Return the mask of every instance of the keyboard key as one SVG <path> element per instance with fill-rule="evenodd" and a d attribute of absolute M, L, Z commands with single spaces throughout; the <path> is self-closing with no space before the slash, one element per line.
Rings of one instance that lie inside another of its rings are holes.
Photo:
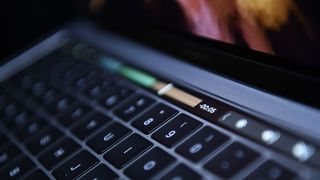
<path fill-rule="evenodd" d="M 49 127 L 40 132 L 40 133 L 31 139 L 26 143 L 26 147 L 29 149 L 31 153 L 36 154 L 37 154 L 43 150 L 61 137 L 62 133 L 58 130 L 52 127 Z"/>
<path fill-rule="evenodd" d="M 16 103 L 13 102 L 7 106 L 4 113 L 5 113 L 3 119 L 4 123 L 8 128 L 12 129 L 21 127 L 27 123 L 31 121 L 32 121 L 33 113 L 30 112 L 20 105 Z"/>
<path fill-rule="evenodd" d="M 21 78 L 20 83 L 21 87 L 27 90 L 31 89 L 37 81 L 33 74 L 26 74 L 22 77 Z"/>
<path fill-rule="evenodd" d="M 152 146 L 152 143 L 148 141 L 139 135 L 137 134 L 133 134 L 124 140 L 105 154 L 103 158 L 119 169 L 125 166 L 128 162 L 132 160 L 140 154 L 141 154 L 145 151 Z"/>
<path fill-rule="evenodd" d="M 178 111 L 163 104 L 159 104 L 157 105 L 145 113 L 140 116 L 135 120 L 133 121 L 132 125 L 141 131 L 147 134 L 151 133 L 154 129 L 162 124 L 178 113 Z"/>
<path fill-rule="evenodd" d="M 55 101 L 56 101 L 63 95 L 60 92 L 55 89 L 49 89 L 42 97 L 40 101 L 45 105 L 47 105 L 54 102 Z"/>
<path fill-rule="evenodd" d="M 4 147 L 0 149 L 0 167 L 4 166 L 6 164 L 14 159 L 21 154 L 21 152 L 19 148 L 14 145 L 10 143 L 8 144 Z"/>
<path fill-rule="evenodd" d="M 41 131 L 47 124 L 42 118 L 38 117 L 34 117 L 32 121 L 26 124 L 20 128 L 15 131 L 15 134 L 19 140 L 23 141 L 33 136 Z"/>
<path fill-rule="evenodd" d="M 44 83 L 46 82 L 40 81 L 38 81 L 31 87 L 30 92 L 31 94 L 38 99 L 44 95 L 48 90 L 48 86 Z"/>
<path fill-rule="evenodd" d="M 14 118 L 9 118 L 7 122 L 6 123 L 7 127 L 12 128 L 20 128 L 26 124 L 32 122 L 34 118 L 34 114 L 26 110 L 23 110 L 17 114 Z"/>
<path fill-rule="evenodd" d="M 53 171 L 53 175 L 58 179 L 72 179 L 76 178 L 87 171 L 88 170 L 96 164 L 98 163 L 98 159 L 97 159 L 92 155 L 88 152 L 83 150 L 75 155 L 70 159 L 69 159 Z"/>
<path fill-rule="evenodd" d="M 70 125 L 74 123 L 79 122 L 79 120 L 85 116 L 91 109 L 92 108 L 88 106 L 80 103 L 77 103 L 77 104 L 71 107 L 67 110 L 61 114 L 58 115 L 57 118 L 65 127 L 69 127 Z"/>
<path fill-rule="evenodd" d="M 218 147 L 227 141 L 229 138 L 225 135 L 209 127 L 205 127 L 202 129 L 186 141 L 176 149 L 177 152 L 188 159 L 194 162 L 197 162 L 202 159 L 210 153 L 212 152 Z"/>
<path fill-rule="evenodd" d="M 4 117 L 9 119 L 13 119 L 20 113 L 21 113 L 22 110 L 23 112 L 21 105 L 20 105 L 15 102 L 11 102 L 5 107 L 4 112 Z M 9 126 L 9 127 L 13 128 L 10 126 Z"/>
<path fill-rule="evenodd" d="M 23 175 L 28 172 L 35 167 L 34 163 L 28 158 L 24 156 L 24 157 L 21 158 L 17 160 L 11 164 L 0 171 L 0 177 L 3 179 L 17 179 L 21 177 Z"/>
<path fill-rule="evenodd" d="M 176 180 L 189 180 L 187 179 L 198 180 L 203 179 L 199 174 L 195 172 L 185 165 L 184 164 L 180 164 L 168 172 L 167 174 L 160 178 L 160 180 L 169 180 L 167 179 Z"/>
<path fill-rule="evenodd" d="M 294 179 L 295 175 L 296 177 L 295 173 L 292 172 L 286 168 L 279 164 L 272 161 L 267 161 L 251 174 L 247 177 L 244 179 L 266 179 L 275 180 L 290 179 Z"/>
<path fill-rule="evenodd" d="M 169 166 L 170 165 L 175 161 L 175 158 L 165 152 L 159 148 L 154 148 L 127 168 L 124 172 L 129 178 L 136 179 L 150 179 L 150 178 Z"/>
<path fill-rule="evenodd" d="M 66 110 L 70 107 L 71 107 L 74 102 L 75 101 L 71 98 L 64 96 L 62 96 L 60 97 L 54 101 L 46 105 L 46 109 L 52 114 L 55 115 Z"/>
<path fill-rule="evenodd" d="M 82 74 L 80 74 L 75 77 L 74 77 L 72 81 L 73 81 L 72 86 L 77 90 L 83 91 L 84 90 L 88 88 L 93 84 L 95 83 L 97 78 L 99 78 L 99 72 L 95 70 L 92 69 Z"/>
<path fill-rule="evenodd" d="M 101 164 L 99 165 L 89 172 L 84 176 L 81 178 L 79 179 L 84 180 L 103 180 L 118 179 L 119 176 L 108 167 L 106 166 L 107 165 Z"/>
<path fill-rule="evenodd" d="M 191 133 L 202 125 L 200 122 L 184 114 L 181 114 L 166 124 L 152 135 L 152 139 L 153 138 L 162 144 L 168 147 L 172 147 L 177 143 L 185 138 Z"/>
<path fill-rule="evenodd" d="M 111 90 L 112 86 L 114 86 L 114 83 L 109 79 L 103 78 L 93 83 L 88 87 L 84 90 L 85 94 L 89 97 L 93 99 L 96 99 L 100 97 L 107 92 Z"/>
<path fill-rule="evenodd" d="M 95 151 L 100 154 L 102 153 L 109 148 L 114 144 L 126 136 L 132 131 L 118 123 L 114 123 L 110 125 L 101 130 L 99 133 L 88 140 L 87 145 L 93 149 Z"/>
<path fill-rule="evenodd" d="M 205 169 L 206 169 L 219 176 L 223 178 L 229 178 L 231 177 L 241 170 L 253 161 L 258 157 L 258 154 L 254 151 L 243 145 L 239 143 L 233 143 L 215 157 L 209 161 L 209 162 L 204 165 Z"/>
<path fill-rule="evenodd" d="M 22 179 L 25 180 L 50 180 L 50 178 L 46 175 L 39 169 L 35 171 L 30 174 L 24 178 Z"/>
<path fill-rule="evenodd" d="M 108 92 L 100 98 L 99 98 L 98 102 L 103 106 L 108 109 L 110 109 L 117 105 L 125 99 L 129 97 L 133 92 L 134 91 L 130 89 L 125 87 L 120 86 L 116 86 L 116 87 L 110 89 L 110 92 Z"/>
<path fill-rule="evenodd" d="M 107 116 L 97 112 L 94 113 L 87 116 L 78 124 L 71 129 L 71 130 L 76 136 L 82 140 L 83 140 L 90 135 L 95 132 L 108 123 L 112 122 L 111 121 L 111 118 Z"/>
<path fill-rule="evenodd" d="M 153 102 L 154 104 L 154 100 L 151 99 L 142 95 L 137 95 L 126 102 L 125 103 L 125 104 L 115 110 L 115 114 L 123 120 L 125 121 L 129 121 L 130 120 L 144 110 L 152 105 Z"/>
<path fill-rule="evenodd" d="M 71 139 L 64 138 L 63 140 L 53 147 L 50 148 L 42 153 L 42 155 L 40 155 L 39 160 L 49 171 L 61 161 L 67 157 L 68 157 L 75 151 L 81 147 Z"/>

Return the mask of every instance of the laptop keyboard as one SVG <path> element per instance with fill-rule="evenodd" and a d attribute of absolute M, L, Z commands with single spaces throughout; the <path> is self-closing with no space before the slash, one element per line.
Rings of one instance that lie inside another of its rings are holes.
<path fill-rule="evenodd" d="M 63 57 L 52 55 L 16 75 L 2 84 L 0 94 L 1 133 L 0 138 L 0 178 L 5 179 L 77 179 L 115 179 L 119 178 L 140 179 L 203 179 L 216 177 L 225 179 L 234 177 L 252 179 L 258 179 L 262 177 L 269 179 L 291 179 L 298 176 L 295 172 L 266 157 L 249 145 L 236 140 L 216 125 L 211 125 L 172 104 L 118 76 L 104 72 L 90 64 L 76 60 L 71 57 Z M 211 176 L 203 175 L 203 171 L 208 172 Z"/>

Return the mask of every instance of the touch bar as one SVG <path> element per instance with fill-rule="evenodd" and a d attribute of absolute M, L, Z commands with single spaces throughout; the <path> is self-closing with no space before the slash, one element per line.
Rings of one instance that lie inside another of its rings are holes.
<path fill-rule="evenodd" d="M 167 84 L 162 82 L 157 82 L 153 87 L 153 89 L 157 91 L 158 95 L 163 96 L 163 95 L 180 102 L 188 106 L 193 107 L 197 106 L 198 104 L 202 102 L 202 99 L 200 99 L 178 88 L 174 87 L 172 83 Z"/>

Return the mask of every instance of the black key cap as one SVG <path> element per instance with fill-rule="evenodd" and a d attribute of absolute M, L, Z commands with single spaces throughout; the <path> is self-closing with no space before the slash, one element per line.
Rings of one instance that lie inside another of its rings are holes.
<path fill-rule="evenodd" d="M 82 140 L 83 140 L 90 135 L 95 132 L 108 123 L 109 123 L 111 122 L 111 118 L 107 116 L 97 112 L 94 112 L 94 113 L 87 116 L 78 124 L 74 126 L 71 130 L 76 136 Z"/>
<path fill-rule="evenodd" d="M 175 161 L 175 158 L 165 152 L 159 148 L 154 148 L 127 168 L 124 172 L 129 178 L 136 179 L 148 179 L 155 175 L 170 165 Z"/>
<path fill-rule="evenodd" d="M 262 179 L 278 180 L 287 179 L 294 179 L 295 175 L 296 177 L 295 173 L 294 173 L 281 165 L 272 161 L 267 161 L 251 174 L 248 177 L 244 178 L 248 180 L 251 179 L 257 179 L 255 180 Z"/>
<path fill-rule="evenodd" d="M 139 135 L 137 134 L 133 134 L 124 140 L 105 154 L 103 158 L 119 169 L 125 166 L 128 162 L 132 160 L 140 154 L 152 146 L 152 143 L 148 141 Z"/>
<path fill-rule="evenodd" d="M 110 125 L 101 130 L 99 133 L 88 140 L 87 145 L 93 149 L 95 151 L 100 154 L 102 153 L 109 148 L 114 144 L 129 134 L 132 131 L 118 123 L 114 123 Z"/>
<path fill-rule="evenodd" d="M 33 136 L 41 131 L 47 124 L 42 118 L 38 117 L 34 117 L 32 121 L 26 124 L 20 128 L 15 131 L 15 135 L 18 136 L 16 137 L 23 141 Z"/>
<path fill-rule="evenodd" d="M 90 70 L 84 73 L 79 75 L 73 79 L 73 86 L 76 90 L 80 90 L 80 91 L 84 90 L 88 88 L 93 84 L 95 83 L 97 78 L 99 78 L 99 72 L 98 72 L 95 70 Z"/>
<path fill-rule="evenodd" d="M 63 95 L 60 92 L 54 89 L 51 89 L 49 90 L 45 93 L 44 94 L 41 99 L 41 102 L 45 105 L 47 105 L 54 102 L 55 101 L 56 101 Z"/>
<path fill-rule="evenodd" d="M 7 106 L 5 110 L 5 114 L 3 118 L 4 120 L 5 125 L 9 128 L 12 129 L 20 127 L 24 125 L 32 120 L 33 113 L 30 112 L 21 106 L 16 103 L 13 102 Z"/>
<path fill-rule="evenodd" d="M 0 177 L 3 179 L 17 179 L 21 177 L 23 175 L 28 172 L 35 167 L 34 163 L 29 159 L 26 157 L 22 157 L 11 164 L 0 171 Z"/>
<path fill-rule="evenodd" d="M 106 165 L 102 164 L 99 165 L 89 172 L 84 176 L 81 178 L 79 179 L 84 180 L 105 180 L 118 179 L 119 176 L 108 167 Z"/>
<path fill-rule="evenodd" d="M 97 159 L 92 155 L 88 152 L 83 150 L 75 155 L 70 159 L 69 159 L 53 171 L 53 175 L 58 179 L 72 179 L 76 178 L 87 171 L 88 170 L 96 164 L 98 163 L 98 159 Z"/>
<path fill-rule="evenodd" d="M 205 127 L 202 129 L 186 141 L 176 149 L 177 152 L 192 161 L 197 162 L 212 152 L 218 147 L 227 141 L 229 138 L 225 135 L 209 127 Z"/>
<path fill-rule="evenodd" d="M 214 173 L 223 178 L 230 178 L 249 164 L 258 157 L 258 154 L 254 151 L 243 145 L 239 143 L 234 143 L 221 152 L 207 163 L 204 166 L 205 168 L 213 173 Z"/>
<path fill-rule="evenodd" d="M 70 107 L 71 107 L 74 102 L 75 101 L 71 98 L 69 98 L 65 96 L 62 96 L 50 103 L 45 106 L 48 111 L 52 114 L 55 115 L 66 110 Z"/>
<path fill-rule="evenodd" d="M 92 84 L 84 90 L 85 94 L 91 98 L 94 99 L 96 99 L 100 97 L 104 94 L 112 89 L 112 86 L 114 86 L 114 83 L 108 79 L 104 78 L 102 79 L 97 81 Z"/>
<path fill-rule="evenodd" d="M 110 90 L 110 92 L 108 92 L 100 98 L 99 98 L 98 102 L 103 106 L 108 109 L 110 109 L 117 105 L 121 102 L 126 98 L 130 96 L 133 92 L 131 89 L 125 87 L 117 86 Z"/>
<path fill-rule="evenodd" d="M 31 153 L 36 154 L 37 154 L 43 150 L 51 144 L 60 138 L 62 134 L 60 131 L 52 127 L 49 127 L 40 132 L 40 133 L 31 139 L 26 143 L 26 147 L 30 150 Z"/>
<path fill-rule="evenodd" d="M 144 110 L 152 105 L 153 102 L 154 104 L 154 100 L 151 99 L 142 95 L 137 95 L 135 96 L 127 101 L 127 102 L 120 107 L 119 107 L 115 110 L 115 114 L 123 120 L 125 121 L 129 121 L 134 117 Z"/>
<path fill-rule="evenodd" d="M 18 104 L 14 102 L 11 102 L 5 107 L 4 112 L 4 117 L 10 119 L 10 120 L 15 118 L 19 113 L 21 113 L 22 110 L 23 112 L 21 105 Z M 11 125 L 10 128 L 12 128 Z"/>
<path fill-rule="evenodd" d="M 71 107 L 67 110 L 61 114 L 58 115 L 57 118 L 64 126 L 68 127 L 72 124 L 77 122 L 87 114 L 91 109 L 89 106 L 79 103 L 77 103 L 77 104 Z"/>
<path fill-rule="evenodd" d="M 162 124 L 168 120 L 176 114 L 177 114 L 178 111 L 163 104 L 159 104 L 157 105 L 145 113 L 140 116 L 135 120 L 133 121 L 132 125 L 141 131 L 147 134 L 151 133 L 154 129 Z"/>
<path fill-rule="evenodd" d="M 48 86 L 44 83 L 46 82 L 41 81 L 37 81 L 31 88 L 30 91 L 32 95 L 38 99 L 42 96 L 48 91 Z"/>
<path fill-rule="evenodd" d="M 33 74 L 26 74 L 25 76 L 21 77 L 20 84 L 21 87 L 27 90 L 31 89 L 37 81 Z"/>
<path fill-rule="evenodd" d="M 34 118 L 34 114 L 26 110 L 24 110 L 20 112 L 13 118 L 11 119 L 10 117 L 6 123 L 6 125 L 10 128 L 20 128 L 26 124 L 32 122 Z"/>
<path fill-rule="evenodd" d="M 52 147 L 45 151 L 40 155 L 39 160 L 49 171 L 61 161 L 67 157 L 68 157 L 75 151 L 81 147 L 71 139 L 64 138 L 63 140 L 53 147 Z"/>
<path fill-rule="evenodd" d="M 177 143 L 183 139 L 186 138 L 187 135 L 191 133 L 203 124 L 200 122 L 184 114 L 181 114 L 166 124 L 152 135 L 152 139 L 153 138 L 162 144 L 168 147 L 172 147 Z"/>
<path fill-rule="evenodd" d="M 6 164 L 15 158 L 21 153 L 20 149 L 14 145 L 10 143 L 8 144 L 4 147 L 0 149 L 0 167 L 4 166 Z"/>
<path fill-rule="evenodd" d="M 203 178 L 199 175 L 199 174 L 195 172 L 185 165 L 184 164 L 180 164 L 168 172 L 168 173 L 159 179 L 164 180 L 169 180 L 167 179 L 174 180 L 186 180 L 190 179 L 195 180 L 199 180 Z"/>
<path fill-rule="evenodd" d="M 22 179 L 25 180 L 50 180 L 50 178 L 46 175 L 39 169 L 35 171 L 30 174 L 24 178 Z"/>

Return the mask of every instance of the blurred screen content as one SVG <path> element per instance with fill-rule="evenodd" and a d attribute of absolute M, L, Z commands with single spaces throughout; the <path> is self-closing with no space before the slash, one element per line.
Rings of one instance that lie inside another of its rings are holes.
<path fill-rule="evenodd" d="M 320 65 L 319 59 L 320 45 L 320 34 L 318 18 L 319 17 L 318 6 L 319 2 L 308 0 L 304 1 L 292 0 L 194 0 L 171 0 L 167 1 L 159 0 L 132 0 L 128 1 L 120 0 L 105 1 L 104 5 L 108 11 L 119 11 L 121 8 L 121 15 L 127 15 L 128 18 L 134 18 L 152 24 L 159 25 L 168 29 L 174 29 L 191 33 L 191 34 L 205 38 L 215 40 L 248 48 L 261 52 L 288 58 L 304 64 L 313 65 Z M 92 0 L 99 2 L 104 0 Z"/>

